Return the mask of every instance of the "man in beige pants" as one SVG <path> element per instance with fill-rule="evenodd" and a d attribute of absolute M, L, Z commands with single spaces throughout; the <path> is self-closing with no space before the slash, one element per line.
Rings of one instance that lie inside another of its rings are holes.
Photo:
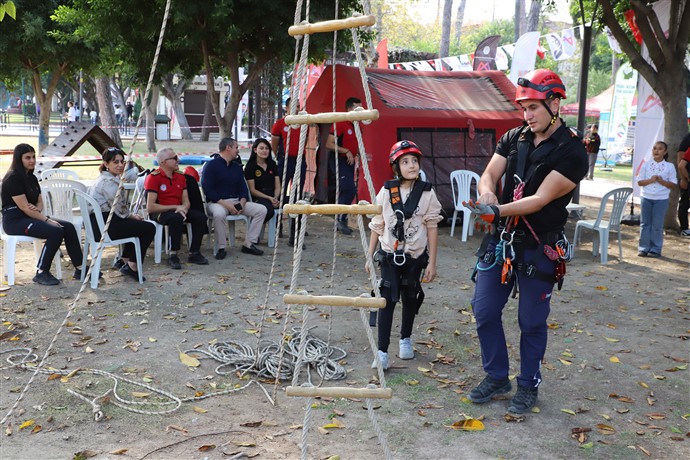
<path fill-rule="evenodd" d="M 227 238 L 227 228 L 226 219 L 228 215 L 243 215 L 250 218 L 246 237 L 241 252 L 254 255 L 262 255 L 263 251 L 256 247 L 266 215 L 266 208 L 261 204 L 249 202 L 249 191 L 245 181 L 241 164 L 237 161 L 239 150 L 237 141 L 230 137 L 222 138 L 219 144 L 219 154 L 204 166 L 201 181 L 206 198 L 208 215 L 212 218 L 219 250 L 214 257 L 219 260 L 224 259 L 226 255 L 225 247 Z"/>

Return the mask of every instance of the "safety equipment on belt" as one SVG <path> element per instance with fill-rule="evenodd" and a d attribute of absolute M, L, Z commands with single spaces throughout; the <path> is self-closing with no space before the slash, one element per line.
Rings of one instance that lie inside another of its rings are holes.
<path fill-rule="evenodd" d="M 400 179 L 394 179 L 385 182 L 384 187 L 389 190 L 390 204 L 396 216 L 397 220 L 393 230 L 396 240 L 394 247 L 394 262 L 398 265 L 403 265 L 405 261 L 404 242 L 405 244 L 405 220 L 411 218 L 418 205 L 423 193 L 432 189 L 432 184 L 420 180 L 416 180 L 413 185 L 409 196 L 404 204 L 400 193 Z"/>
<path fill-rule="evenodd" d="M 409 306 L 411 301 L 416 313 L 418 313 L 425 296 L 421 283 L 421 279 L 425 269 L 428 265 L 429 259 L 428 252 L 424 252 L 418 258 L 406 257 L 403 264 L 396 263 L 395 254 L 380 250 L 376 253 L 375 258 L 379 263 L 381 271 L 381 278 L 379 286 L 380 292 L 382 297 L 386 298 L 387 302 L 396 303 L 404 295 L 404 300 Z"/>

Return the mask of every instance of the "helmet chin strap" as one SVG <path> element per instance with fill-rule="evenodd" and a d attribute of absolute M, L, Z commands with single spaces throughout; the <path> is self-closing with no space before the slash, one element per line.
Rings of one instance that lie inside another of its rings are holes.
<path fill-rule="evenodd" d="M 546 100 L 542 100 L 542 103 L 551 117 L 550 123 L 547 126 L 541 133 L 544 134 L 550 129 L 550 127 L 554 125 L 558 117 L 558 114 L 554 114 L 547 103 L 546 104 Z"/>

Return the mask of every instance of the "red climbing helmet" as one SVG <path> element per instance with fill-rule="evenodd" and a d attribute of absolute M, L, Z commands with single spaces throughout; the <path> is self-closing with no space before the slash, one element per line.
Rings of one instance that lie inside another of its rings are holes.
<path fill-rule="evenodd" d="M 397 162 L 398 159 L 404 155 L 409 154 L 416 155 L 420 160 L 422 156 L 422 152 L 414 142 L 406 140 L 402 140 L 394 144 L 391 148 L 389 158 L 389 163 L 392 165 Z"/>
<path fill-rule="evenodd" d="M 565 87 L 560 77 L 553 71 L 546 69 L 537 69 L 528 73 L 524 76 L 517 79 L 517 88 L 515 100 L 517 102 L 523 100 L 530 99 L 545 100 L 557 97 L 560 98 L 566 98 Z"/>

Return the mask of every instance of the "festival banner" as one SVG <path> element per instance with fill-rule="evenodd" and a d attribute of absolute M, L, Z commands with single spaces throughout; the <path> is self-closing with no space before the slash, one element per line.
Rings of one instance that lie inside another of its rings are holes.
<path fill-rule="evenodd" d="M 608 27 L 609 26 L 604 26 L 604 30 L 607 36 L 608 42 L 612 50 L 618 53 L 622 53 L 622 51 L 620 47 L 620 45 L 613 35 L 611 31 Z"/>
<path fill-rule="evenodd" d="M 478 44 L 474 54 L 473 70 L 496 70 L 496 63 L 495 61 L 497 48 L 499 44 L 501 37 L 500 35 L 495 35 L 487 37 Z"/>
<path fill-rule="evenodd" d="M 639 187 L 635 178 L 643 164 L 651 159 L 652 146 L 656 141 L 663 140 L 664 128 L 664 114 L 661 100 L 644 78 L 639 78 L 638 85 L 637 113 L 636 118 L 636 131 L 645 135 L 635 136 L 633 162 L 633 187 L 635 196 L 639 196 Z M 661 0 L 653 4 L 653 9 L 666 36 L 668 36 L 670 16 L 670 0 Z M 653 67 L 655 66 L 649 57 L 649 51 L 644 43 L 641 50 L 642 57 Z"/>
<path fill-rule="evenodd" d="M 536 31 L 524 33 L 518 40 L 514 49 L 511 69 L 509 77 L 513 84 L 517 85 L 517 79 L 531 71 L 534 70 L 535 65 L 537 46 L 538 48 L 540 34 Z"/>
<path fill-rule="evenodd" d="M 604 131 L 604 127 L 600 125 L 600 131 L 602 138 L 602 143 L 601 148 L 606 148 L 606 152 L 609 157 L 615 160 L 617 156 L 625 152 L 625 144 L 629 122 L 632 116 L 633 105 L 632 102 L 637 88 L 638 74 L 628 62 L 621 65 L 616 74 L 614 90 L 611 109 L 608 126 L 608 130 Z"/>

